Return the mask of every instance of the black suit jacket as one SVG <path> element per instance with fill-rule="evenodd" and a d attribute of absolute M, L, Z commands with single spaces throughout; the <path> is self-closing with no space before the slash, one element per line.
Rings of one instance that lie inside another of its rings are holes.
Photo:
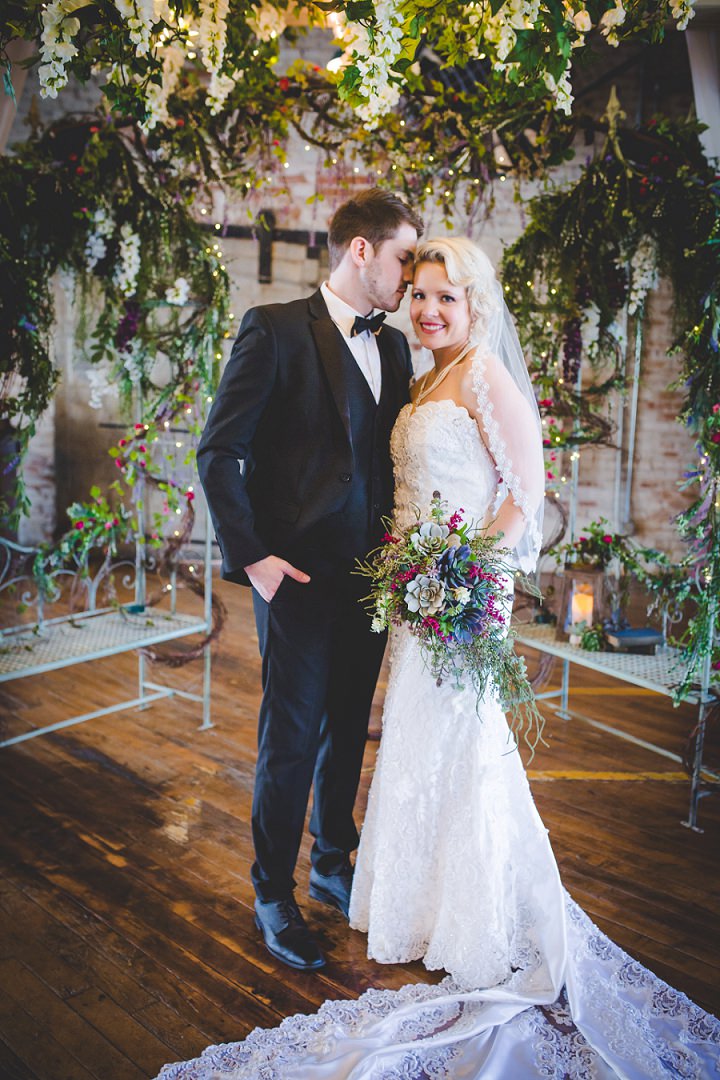
<path fill-rule="evenodd" d="M 310 298 L 249 309 L 243 320 L 198 448 L 198 468 L 223 558 L 222 577 L 248 585 L 243 568 L 269 555 L 291 552 L 295 540 L 330 515 L 340 511 L 347 499 L 354 466 L 347 387 L 342 369 L 341 350 L 346 347 L 318 289 Z M 383 393 L 391 393 L 395 415 L 408 400 L 412 369 L 408 344 L 402 332 L 384 325 L 377 337 L 382 367 Z"/>

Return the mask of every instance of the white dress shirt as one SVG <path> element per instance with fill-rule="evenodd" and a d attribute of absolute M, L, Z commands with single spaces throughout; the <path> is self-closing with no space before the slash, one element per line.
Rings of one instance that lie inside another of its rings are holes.
<path fill-rule="evenodd" d="M 367 313 L 358 312 L 331 291 L 328 282 L 321 284 L 321 292 L 331 318 L 342 334 L 350 350 L 369 386 L 377 404 L 381 396 L 382 376 L 380 355 L 376 336 L 369 331 L 365 331 L 353 337 L 349 336 L 356 316 L 367 317 Z"/>

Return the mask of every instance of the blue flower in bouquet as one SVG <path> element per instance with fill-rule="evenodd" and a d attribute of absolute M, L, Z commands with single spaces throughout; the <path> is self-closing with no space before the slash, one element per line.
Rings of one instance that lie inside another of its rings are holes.
<path fill-rule="evenodd" d="M 486 616 L 480 609 L 472 607 L 464 607 L 452 618 L 452 632 L 456 641 L 468 645 L 475 636 L 482 633 L 485 627 Z"/>
<path fill-rule="evenodd" d="M 442 553 L 437 563 L 439 576 L 448 589 L 457 589 L 464 588 L 468 583 L 468 562 L 471 557 L 471 547 L 465 543 L 455 547 L 450 547 Z"/>

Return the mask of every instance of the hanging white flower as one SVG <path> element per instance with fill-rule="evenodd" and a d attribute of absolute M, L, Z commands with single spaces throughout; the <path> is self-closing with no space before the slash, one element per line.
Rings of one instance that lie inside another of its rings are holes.
<path fill-rule="evenodd" d="M 105 396 L 117 395 L 117 383 L 111 378 L 112 372 L 112 365 L 106 361 L 91 365 L 85 373 L 90 386 L 90 395 L 88 403 L 90 407 L 97 410 L 103 407 Z"/>
<path fill-rule="evenodd" d="M 485 28 L 485 40 L 494 45 L 497 61 L 496 68 L 504 67 L 503 63 L 516 44 L 518 30 L 531 29 L 538 17 L 540 4 L 538 0 L 507 0 L 487 22 Z"/>
<path fill-rule="evenodd" d="M 671 0 L 671 13 L 676 20 L 678 30 L 685 30 L 689 22 L 695 15 L 694 6 L 695 0 Z"/>
<path fill-rule="evenodd" d="M 211 115 L 216 115 L 222 108 L 228 96 L 234 87 L 237 81 L 244 76 L 244 72 L 237 69 L 232 77 L 226 74 L 221 74 L 213 73 L 208 87 L 207 100 L 210 110 Z"/>
<path fill-rule="evenodd" d="M 281 35 L 287 25 L 285 13 L 270 4 L 262 3 L 259 8 L 253 11 L 248 17 L 247 22 L 257 37 L 266 42 L 275 39 Z"/>
<path fill-rule="evenodd" d="M 616 6 L 605 11 L 601 17 L 599 24 L 602 35 L 603 34 L 610 45 L 615 46 L 619 45 L 619 40 L 616 29 L 625 22 L 626 16 L 626 11 L 622 3 L 618 2 Z"/>
<path fill-rule="evenodd" d="M 85 248 L 86 265 L 88 270 L 93 270 L 99 261 L 103 259 L 107 252 L 107 246 L 104 239 L 95 232 L 88 237 Z"/>
<path fill-rule="evenodd" d="M 584 8 L 574 13 L 572 20 L 576 30 L 580 33 L 584 34 L 589 32 L 592 28 L 592 21 L 589 12 Z"/>
<path fill-rule="evenodd" d="M 179 48 L 173 45 L 167 45 L 163 51 L 163 59 L 162 80 L 161 84 L 150 82 L 147 88 L 146 95 L 147 114 L 141 125 L 142 130 L 146 133 L 151 130 L 159 123 L 166 123 L 169 118 L 167 105 L 170 94 L 174 91 L 177 85 L 185 58 L 184 52 Z"/>
<path fill-rule="evenodd" d="M 226 21 L 229 5 L 229 0 L 202 0 L 200 21 L 198 27 L 199 35 L 199 47 L 204 65 L 211 75 L 218 73 L 221 69 L 225 53 L 227 30 Z"/>
<path fill-rule="evenodd" d="M 130 381 L 136 384 L 140 381 L 145 374 L 145 367 L 146 353 L 137 339 L 132 342 L 130 347 L 123 352 L 121 357 L 122 365 L 130 377 Z"/>
<path fill-rule="evenodd" d="M 77 54 L 78 50 L 72 40 L 80 29 L 80 20 L 69 13 L 87 4 L 87 0 L 54 0 L 40 11 L 42 24 L 40 54 L 43 60 L 38 69 L 42 97 L 56 98 L 58 91 L 67 84 L 68 78 L 66 67 L 70 60 Z"/>
<path fill-rule="evenodd" d="M 572 110 L 573 94 L 570 79 L 570 69 L 568 65 L 557 81 L 550 72 L 545 72 L 544 77 L 545 84 L 554 96 L 557 109 L 569 115 Z"/>
<path fill-rule="evenodd" d="M 353 53 L 352 61 L 358 69 L 363 93 L 365 100 L 355 108 L 369 131 L 374 129 L 382 117 L 394 108 L 400 98 L 400 89 L 395 81 L 391 81 L 392 67 L 402 50 L 403 26 L 403 16 L 390 0 L 378 0 L 376 7 L 376 25 L 371 39 L 366 27 L 352 23 L 348 25 L 348 51 Z"/>
<path fill-rule="evenodd" d="M 126 23 L 131 41 L 136 45 L 136 56 L 144 56 L 150 51 L 152 26 L 155 20 L 155 10 L 153 0 L 114 0 L 115 6 L 117 10 Z"/>
<path fill-rule="evenodd" d="M 190 283 L 183 277 L 178 277 L 172 285 L 166 289 L 165 298 L 169 304 L 181 306 L 185 305 L 190 295 Z"/>
<path fill-rule="evenodd" d="M 657 287 L 658 281 L 657 256 L 657 247 L 652 237 L 644 236 L 640 241 L 630 262 L 630 284 L 628 300 L 628 311 L 629 315 L 635 315 L 643 306 L 648 292 Z"/>
<path fill-rule="evenodd" d="M 122 355 L 123 366 L 128 373 L 130 379 L 133 384 L 138 384 L 142 379 L 144 371 L 145 352 L 140 342 L 137 339 L 132 342 L 127 350 Z"/>
<path fill-rule="evenodd" d="M 114 280 L 122 295 L 131 296 L 135 291 L 137 279 L 141 264 L 140 247 L 140 237 L 134 233 L 130 224 L 126 222 L 122 225 L 121 230 L 119 261 L 114 274 Z"/>
<path fill-rule="evenodd" d="M 592 303 L 583 311 L 581 318 L 581 333 L 583 348 L 583 352 L 587 355 L 592 355 L 596 349 L 598 342 L 600 319 L 600 311 L 596 304 Z"/>
<path fill-rule="evenodd" d="M 114 233 L 114 221 L 111 214 L 105 208 L 100 207 L 90 216 L 93 224 L 93 230 L 88 237 L 85 248 L 86 265 L 88 270 L 93 270 L 99 261 L 104 258 L 107 253 L 106 239 Z"/>

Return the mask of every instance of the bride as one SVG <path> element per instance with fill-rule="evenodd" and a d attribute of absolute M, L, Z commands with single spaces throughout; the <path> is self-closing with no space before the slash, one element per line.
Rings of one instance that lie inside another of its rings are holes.
<path fill-rule="evenodd" d="M 473 687 L 460 692 L 446 681 L 439 685 L 426 667 L 416 639 L 403 626 L 392 631 L 382 739 L 357 858 L 350 907 L 350 925 L 368 934 L 368 956 L 384 964 L 422 959 L 427 968 L 449 973 L 438 986 L 412 984 L 398 991 L 369 990 L 357 1001 L 327 1001 L 315 1016 L 293 1016 L 271 1031 L 255 1030 L 244 1042 L 208 1048 L 199 1060 L 164 1067 L 161 1080 L 380 1080 L 574 1078 L 589 1080 L 710 1077 L 720 1056 L 720 1023 L 622 952 L 596 928 L 563 889 L 554 857 L 498 699 L 489 694 L 478 705 Z M 436 490 L 452 510 L 502 536 L 522 571 L 535 567 L 541 541 L 543 474 L 539 415 L 512 322 L 488 258 L 469 240 L 457 238 L 423 242 L 417 252 L 410 316 L 420 341 L 433 351 L 434 367 L 414 388 L 413 401 L 400 412 L 391 440 L 395 474 L 395 521 L 401 531 L 427 515 Z"/>

